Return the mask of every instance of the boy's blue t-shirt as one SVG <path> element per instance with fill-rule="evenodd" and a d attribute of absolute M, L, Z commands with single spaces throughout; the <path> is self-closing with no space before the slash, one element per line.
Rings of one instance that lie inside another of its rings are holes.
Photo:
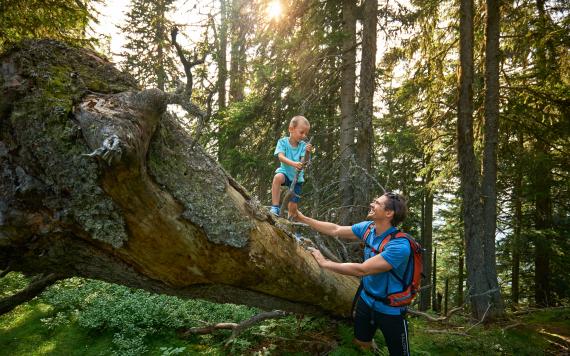
<path fill-rule="evenodd" d="M 394 271 L 398 276 L 402 277 L 405 272 L 411 252 L 408 240 L 404 238 L 391 239 L 386 245 L 381 255 L 392 267 Z M 402 284 L 394 277 L 390 271 L 381 273 L 372 275 L 364 276 L 363 281 L 365 289 L 377 297 L 384 297 L 391 293 L 402 291 Z M 368 293 L 362 292 L 361 296 L 368 305 L 375 310 L 382 313 L 392 315 L 400 315 L 402 311 L 406 309 L 405 307 L 391 307 L 379 301 L 375 301 Z M 378 250 L 383 239 L 391 233 L 397 231 L 396 227 L 392 227 L 378 236 L 374 226 L 368 237 L 367 243 Z M 352 231 L 358 238 L 362 239 L 366 230 L 373 221 L 365 221 L 352 226 Z M 364 259 L 367 260 L 375 255 L 368 246 L 364 248 Z M 406 281 L 409 281 L 410 276 L 406 276 Z"/>
<path fill-rule="evenodd" d="M 278 156 L 278 154 L 282 152 L 289 159 L 298 162 L 302 161 L 302 157 L 304 157 L 305 153 L 306 145 L 307 145 L 304 141 L 300 141 L 296 147 L 292 147 L 289 141 L 289 137 L 284 137 L 279 139 L 274 152 L 274 156 Z M 285 174 L 290 181 L 293 181 L 294 177 L 296 173 L 296 168 L 293 167 L 282 162 L 280 162 L 280 166 L 276 169 L 275 173 L 281 173 Z M 304 182 L 304 173 L 305 172 L 301 171 L 298 178 L 298 183 Z"/>

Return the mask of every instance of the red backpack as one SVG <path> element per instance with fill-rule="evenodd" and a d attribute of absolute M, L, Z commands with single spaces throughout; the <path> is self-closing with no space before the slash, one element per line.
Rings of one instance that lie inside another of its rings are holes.
<path fill-rule="evenodd" d="M 410 245 L 411 253 L 404 273 L 402 277 L 398 276 L 392 268 L 390 272 L 402 285 L 402 290 L 389 294 L 385 297 L 378 297 L 367 291 L 362 282 L 355 298 L 357 300 L 362 289 L 370 296 L 374 299 L 390 306 L 396 307 L 410 305 L 420 289 L 421 281 L 423 274 L 423 249 L 417 241 L 407 234 L 399 231 L 393 232 L 384 238 L 380 245 L 378 250 L 368 244 L 367 241 L 369 235 L 374 224 L 370 224 L 365 232 L 363 236 L 363 240 L 366 246 L 371 249 L 374 255 L 380 254 L 384 249 L 387 243 L 396 238 L 406 238 Z M 408 282 L 404 281 L 404 278 L 411 275 L 411 280 Z"/>

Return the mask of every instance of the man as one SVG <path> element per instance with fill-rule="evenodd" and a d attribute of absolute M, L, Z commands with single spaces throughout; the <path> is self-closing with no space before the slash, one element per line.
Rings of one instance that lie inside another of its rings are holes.
<path fill-rule="evenodd" d="M 354 325 L 355 343 L 366 350 L 373 346 L 373 337 L 378 327 L 382 332 L 391 355 L 409 355 L 409 348 L 407 324 L 405 317 L 406 307 L 392 307 L 378 300 L 392 293 L 402 291 L 402 284 L 397 278 L 394 273 L 402 279 L 409 278 L 404 276 L 411 250 L 410 244 L 406 238 L 392 238 L 385 246 L 383 251 L 378 254 L 379 247 L 383 239 L 398 231 L 396 227 L 405 219 L 407 212 L 406 204 L 403 197 L 394 193 L 385 193 L 370 204 L 370 210 L 367 216 L 368 220 L 351 226 L 342 226 L 309 218 L 298 212 L 298 219 L 320 233 L 350 240 L 362 240 L 369 226 L 370 230 L 366 239 L 363 263 L 339 263 L 328 260 L 316 249 L 310 250 L 321 268 L 347 275 L 362 277 L 363 288 L 357 301 Z"/>

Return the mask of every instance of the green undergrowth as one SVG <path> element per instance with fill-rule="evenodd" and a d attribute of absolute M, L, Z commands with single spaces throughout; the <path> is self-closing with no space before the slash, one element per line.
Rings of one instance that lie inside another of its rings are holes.
<path fill-rule="evenodd" d="M 260 355 L 372 355 L 356 349 L 352 343 L 352 325 L 324 317 L 302 316 L 290 316 L 280 319 L 267 320 L 251 328 L 229 342 L 231 331 L 221 330 L 210 334 L 182 337 L 182 332 L 187 328 L 222 322 L 238 323 L 260 312 L 254 308 L 229 304 L 217 304 L 196 300 L 184 300 L 174 297 L 153 294 L 103 282 L 74 278 L 56 284 L 48 289 L 39 297 L 0 317 L 0 355 L 225 355 L 229 354 Z M 409 318 L 412 355 L 517 355 L 558 354 L 563 353 L 570 337 L 570 311 L 566 309 L 553 309 L 516 317 L 489 326 L 473 324 L 459 316 L 455 317 L 446 325 L 430 323 L 421 318 Z M 0 297 L 5 297 L 25 287 L 29 280 L 18 274 L 10 273 L 0 281 Z M 380 349 L 379 354 L 388 355 L 382 335 L 378 332 L 375 339 Z"/>

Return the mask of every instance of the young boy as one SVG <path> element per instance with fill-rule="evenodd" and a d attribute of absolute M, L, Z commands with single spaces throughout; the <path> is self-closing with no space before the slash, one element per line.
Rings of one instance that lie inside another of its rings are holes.
<path fill-rule="evenodd" d="M 280 216 L 280 186 L 285 186 L 290 187 L 294 179 L 296 173 L 300 170 L 297 182 L 293 188 L 295 194 L 291 199 L 288 205 L 288 213 L 290 218 L 294 218 L 297 214 L 297 205 L 300 200 L 300 196 L 303 182 L 304 182 L 303 165 L 302 161 L 304 156 L 311 151 L 312 145 L 303 141 L 309 132 L 310 128 L 310 123 L 305 117 L 300 115 L 292 118 L 289 125 L 289 137 L 284 137 L 278 140 L 274 154 L 281 161 L 280 166 L 276 169 L 272 184 L 272 205 L 270 212 L 275 215 Z"/>

